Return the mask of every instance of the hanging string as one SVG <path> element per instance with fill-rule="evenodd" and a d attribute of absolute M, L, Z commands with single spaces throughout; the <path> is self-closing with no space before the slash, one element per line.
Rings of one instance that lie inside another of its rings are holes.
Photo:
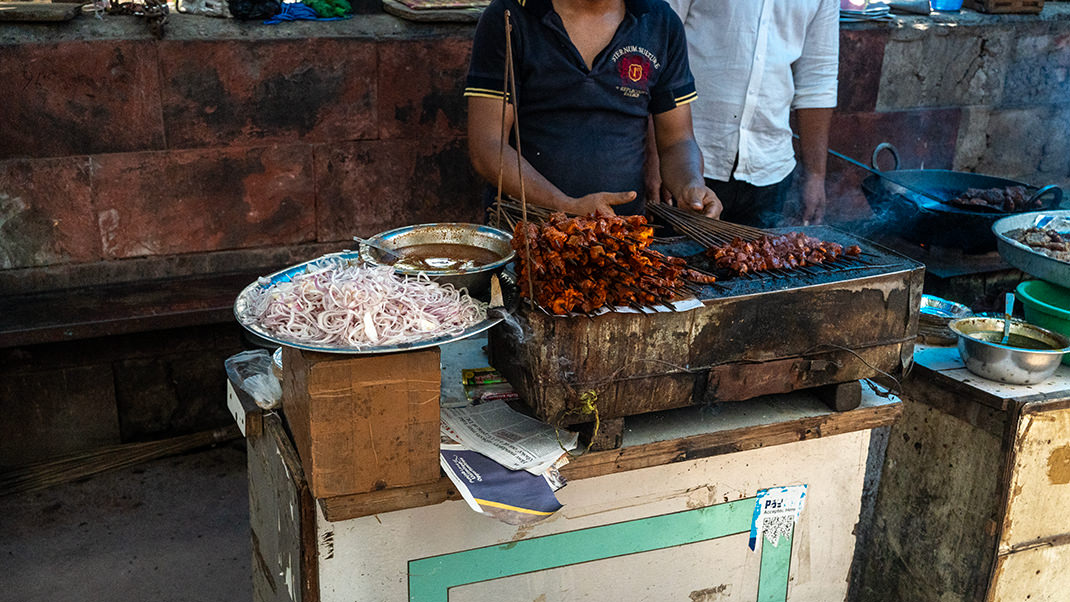
<path fill-rule="evenodd" d="M 501 228 L 502 212 L 502 190 L 503 184 L 505 139 L 508 133 L 506 123 L 507 108 L 509 101 L 507 83 L 510 79 L 511 63 L 511 54 L 510 50 L 511 46 L 510 36 L 511 32 L 510 13 L 507 9 L 505 15 L 506 53 L 507 60 L 503 64 L 503 99 L 501 117 L 500 144 L 499 149 L 499 165 L 497 183 L 495 223 L 496 228 Z"/>
<path fill-rule="evenodd" d="M 528 282 L 529 302 L 534 303 L 533 269 L 530 257 L 531 253 L 531 241 L 527 227 L 528 223 L 525 187 L 523 173 L 518 104 L 519 98 L 515 80 L 515 66 L 512 52 L 510 14 L 507 9 L 505 13 L 506 63 L 506 72 L 508 76 L 508 81 L 503 83 L 508 86 L 505 97 L 512 100 L 512 108 L 514 119 L 514 134 L 520 191 L 521 210 L 525 244 L 525 255 L 524 259 Z M 501 205 L 499 196 L 499 209 Z"/>

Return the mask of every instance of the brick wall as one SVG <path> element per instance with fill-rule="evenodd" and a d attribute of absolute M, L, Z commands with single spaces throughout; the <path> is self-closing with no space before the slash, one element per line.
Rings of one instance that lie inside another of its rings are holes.
<path fill-rule="evenodd" d="M 841 34 L 840 101 L 834 117 L 830 147 L 868 164 L 874 147 L 885 140 L 899 148 L 903 169 L 950 169 L 1005 177 L 1038 186 L 1057 184 L 1070 192 L 1070 6 L 1064 3 L 1047 5 L 1041 15 L 982 15 L 971 11 L 930 17 L 905 17 L 889 28 L 845 26 Z M 868 214 L 868 206 L 858 188 L 866 173 L 835 158 L 829 158 L 829 197 L 839 204 L 833 216 L 844 220 Z M 892 167 L 887 156 L 882 168 Z"/>
<path fill-rule="evenodd" d="M 304 31 L 175 14 L 166 40 L 146 40 L 135 19 L 116 18 L 129 27 L 99 40 L 93 19 L 81 19 L 79 39 L 45 42 L 43 32 L 22 40 L 10 33 L 0 42 L 0 81 L 5 82 L 5 109 L 0 113 L 0 286 L 4 291 L 90 284 L 105 277 L 117 280 L 196 273 L 275 259 L 266 249 L 306 249 L 313 256 L 331 242 L 341 249 L 351 237 L 419 221 L 478 220 L 478 185 L 465 155 L 463 85 L 470 43 L 471 27 L 406 28 L 388 16 L 365 16 L 338 24 L 318 24 L 317 33 L 332 37 L 304 37 Z"/>

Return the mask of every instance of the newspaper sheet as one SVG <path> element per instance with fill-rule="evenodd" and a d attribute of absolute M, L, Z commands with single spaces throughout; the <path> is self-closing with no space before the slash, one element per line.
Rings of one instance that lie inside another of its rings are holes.
<path fill-rule="evenodd" d="M 510 470 L 526 470 L 536 475 L 541 475 L 567 451 L 576 448 L 578 437 L 576 433 L 558 429 L 513 410 L 503 401 L 497 400 L 462 408 L 443 408 L 441 412 L 441 433 L 461 443 L 465 448 L 483 454 Z"/>

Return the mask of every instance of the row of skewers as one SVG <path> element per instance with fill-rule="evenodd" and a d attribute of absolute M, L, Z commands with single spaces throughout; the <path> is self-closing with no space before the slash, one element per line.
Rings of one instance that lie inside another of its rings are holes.
<path fill-rule="evenodd" d="M 539 224 L 529 221 L 515 222 L 512 244 L 517 253 L 520 267 L 518 278 L 522 295 L 532 299 L 549 312 L 560 315 L 578 311 L 590 314 L 602 307 L 629 306 L 636 308 L 661 304 L 671 307 L 673 300 L 691 293 L 689 282 L 713 283 L 714 277 L 688 268 L 685 259 L 665 255 L 649 247 L 653 239 L 653 230 L 643 216 L 613 217 L 568 217 L 562 213 L 555 213 Z"/>
<path fill-rule="evenodd" d="M 519 258 L 521 295 L 533 299 L 550 313 L 563 314 L 578 311 L 589 314 L 604 306 L 645 306 L 661 304 L 671 307 L 671 301 L 696 291 L 694 284 L 713 284 L 716 279 L 714 275 L 691 266 L 683 258 L 667 256 L 649 247 L 654 238 L 654 231 L 643 216 L 616 217 L 571 217 L 531 205 L 525 209 L 511 201 L 503 201 L 494 208 L 497 219 L 503 220 L 514 232 L 513 244 Z M 761 272 L 783 274 L 791 270 L 811 271 L 807 267 L 841 261 L 860 254 L 862 250 L 856 244 L 847 247 L 800 233 L 772 234 L 760 229 L 706 218 L 673 206 L 651 203 L 647 209 L 680 232 L 706 247 L 706 254 L 717 268 L 738 276 Z"/>

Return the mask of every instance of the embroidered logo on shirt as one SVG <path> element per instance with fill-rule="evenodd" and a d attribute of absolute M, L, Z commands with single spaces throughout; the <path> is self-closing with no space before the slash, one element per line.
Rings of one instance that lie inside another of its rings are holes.
<path fill-rule="evenodd" d="M 617 49 L 610 58 L 616 65 L 622 83 L 618 88 L 626 97 L 637 98 L 642 95 L 649 94 L 649 81 L 653 70 L 660 69 L 660 63 L 655 55 L 645 48 L 632 45 Z"/>

